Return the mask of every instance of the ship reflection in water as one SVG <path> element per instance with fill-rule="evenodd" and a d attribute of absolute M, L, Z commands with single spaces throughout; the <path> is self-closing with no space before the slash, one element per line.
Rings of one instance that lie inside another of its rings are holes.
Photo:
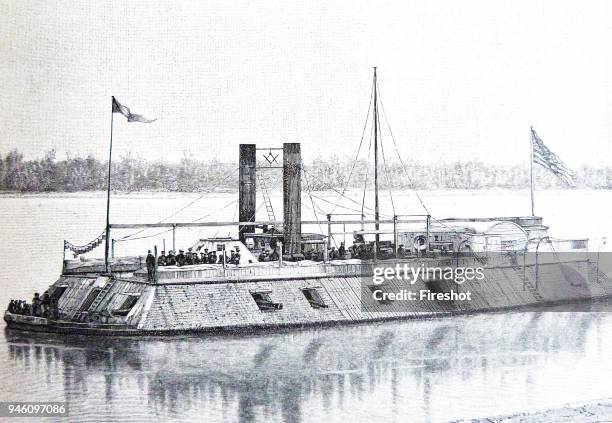
<path fill-rule="evenodd" d="M 612 315 L 598 312 L 548 313 L 519 313 L 478 315 L 423 321 L 410 321 L 243 336 L 186 337 L 166 339 L 117 339 L 74 337 L 6 331 L 8 369 L 4 370 L 1 397 L 5 400 L 45 400 L 68 401 L 72 421 L 149 420 L 154 418 L 205 421 L 445 421 L 462 418 L 487 416 L 553 407 L 566 403 L 612 396 L 608 389 L 612 374 L 612 362 L 608 359 L 612 340 Z"/>

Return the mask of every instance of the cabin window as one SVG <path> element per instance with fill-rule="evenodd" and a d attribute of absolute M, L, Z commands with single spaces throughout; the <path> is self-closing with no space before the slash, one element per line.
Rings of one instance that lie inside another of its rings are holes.
<path fill-rule="evenodd" d="M 82 304 L 79 310 L 81 312 L 88 311 L 90 307 L 93 303 L 101 291 L 101 288 L 93 288 L 87 296 L 85 300 Z"/>
<path fill-rule="evenodd" d="M 121 302 L 119 306 L 113 310 L 113 315 L 125 316 L 128 314 L 137 302 L 139 298 L 139 295 L 134 295 L 128 294 L 130 295 L 125 295 L 125 299 Z"/>
<path fill-rule="evenodd" d="M 311 307 L 317 309 L 322 308 L 326 308 L 328 307 L 323 300 L 320 295 L 316 288 L 303 288 L 302 291 L 303 294 L 309 303 Z"/>
<path fill-rule="evenodd" d="M 276 303 L 271 300 L 270 296 L 270 292 L 251 292 L 251 295 L 256 303 L 258 307 L 261 311 L 270 311 L 281 310 L 283 307 L 282 303 Z"/>
<path fill-rule="evenodd" d="M 379 291 L 386 292 L 384 288 L 386 286 L 383 284 L 379 285 L 368 285 L 369 290 L 374 294 L 375 291 Z M 381 299 L 379 300 L 374 298 L 374 295 L 372 298 L 380 304 L 386 304 L 384 305 L 390 304 L 393 302 L 386 297 L 384 298 L 386 299 Z M 379 293 L 377 296 L 380 295 Z"/>

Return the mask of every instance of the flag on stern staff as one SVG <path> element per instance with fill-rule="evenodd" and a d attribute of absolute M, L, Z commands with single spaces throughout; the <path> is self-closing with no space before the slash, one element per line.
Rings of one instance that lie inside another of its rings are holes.
<path fill-rule="evenodd" d="M 532 127 L 531 131 L 532 135 L 532 140 L 533 162 L 538 164 L 550 171 L 554 174 L 569 186 L 575 186 L 575 175 L 573 171 L 564 164 L 562 160 L 545 145 Z"/>
<path fill-rule="evenodd" d="M 112 100 L 112 113 L 119 113 L 123 115 L 127 118 L 128 122 L 133 122 L 150 123 L 155 121 L 156 119 L 151 120 L 146 118 L 141 115 L 131 113 L 129 108 L 119 103 L 113 95 Z"/>

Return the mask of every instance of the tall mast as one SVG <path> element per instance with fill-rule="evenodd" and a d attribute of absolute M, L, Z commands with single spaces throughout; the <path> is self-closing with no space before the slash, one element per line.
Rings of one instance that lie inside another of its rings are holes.
<path fill-rule="evenodd" d="M 110 251 L 110 205 L 111 183 L 111 172 L 112 150 L 113 121 L 114 111 L 114 97 L 112 97 L 111 112 L 110 144 L 109 149 L 108 173 L 107 186 L 107 193 L 106 216 L 105 239 L 105 272 L 109 274 L 111 269 L 109 257 Z"/>
<path fill-rule="evenodd" d="M 377 257 L 379 241 L 379 203 L 378 170 L 378 118 L 377 95 L 377 80 L 376 67 L 374 67 L 374 107 L 373 115 L 374 133 L 374 176 L 375 198 L 375 246 L 374 257 Z"/>

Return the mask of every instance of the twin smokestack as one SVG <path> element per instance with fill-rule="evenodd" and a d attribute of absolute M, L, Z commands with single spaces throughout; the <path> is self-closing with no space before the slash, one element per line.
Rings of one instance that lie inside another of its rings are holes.
<path fill-rule="evenodd" d="M 283 143 L 283 233 L 284 237 L 283 246 L 283 253 L 291 256 L 301 253 L 301 148 L 299 143 Z M 256 222 L 256 195 L 257 149 L 255 144 L 240 144 L 239 149 L 239 222 Z M 255 232 L 255 225 L 239 225 L 239 239 L 244 243 L 246 234 Z"/>

